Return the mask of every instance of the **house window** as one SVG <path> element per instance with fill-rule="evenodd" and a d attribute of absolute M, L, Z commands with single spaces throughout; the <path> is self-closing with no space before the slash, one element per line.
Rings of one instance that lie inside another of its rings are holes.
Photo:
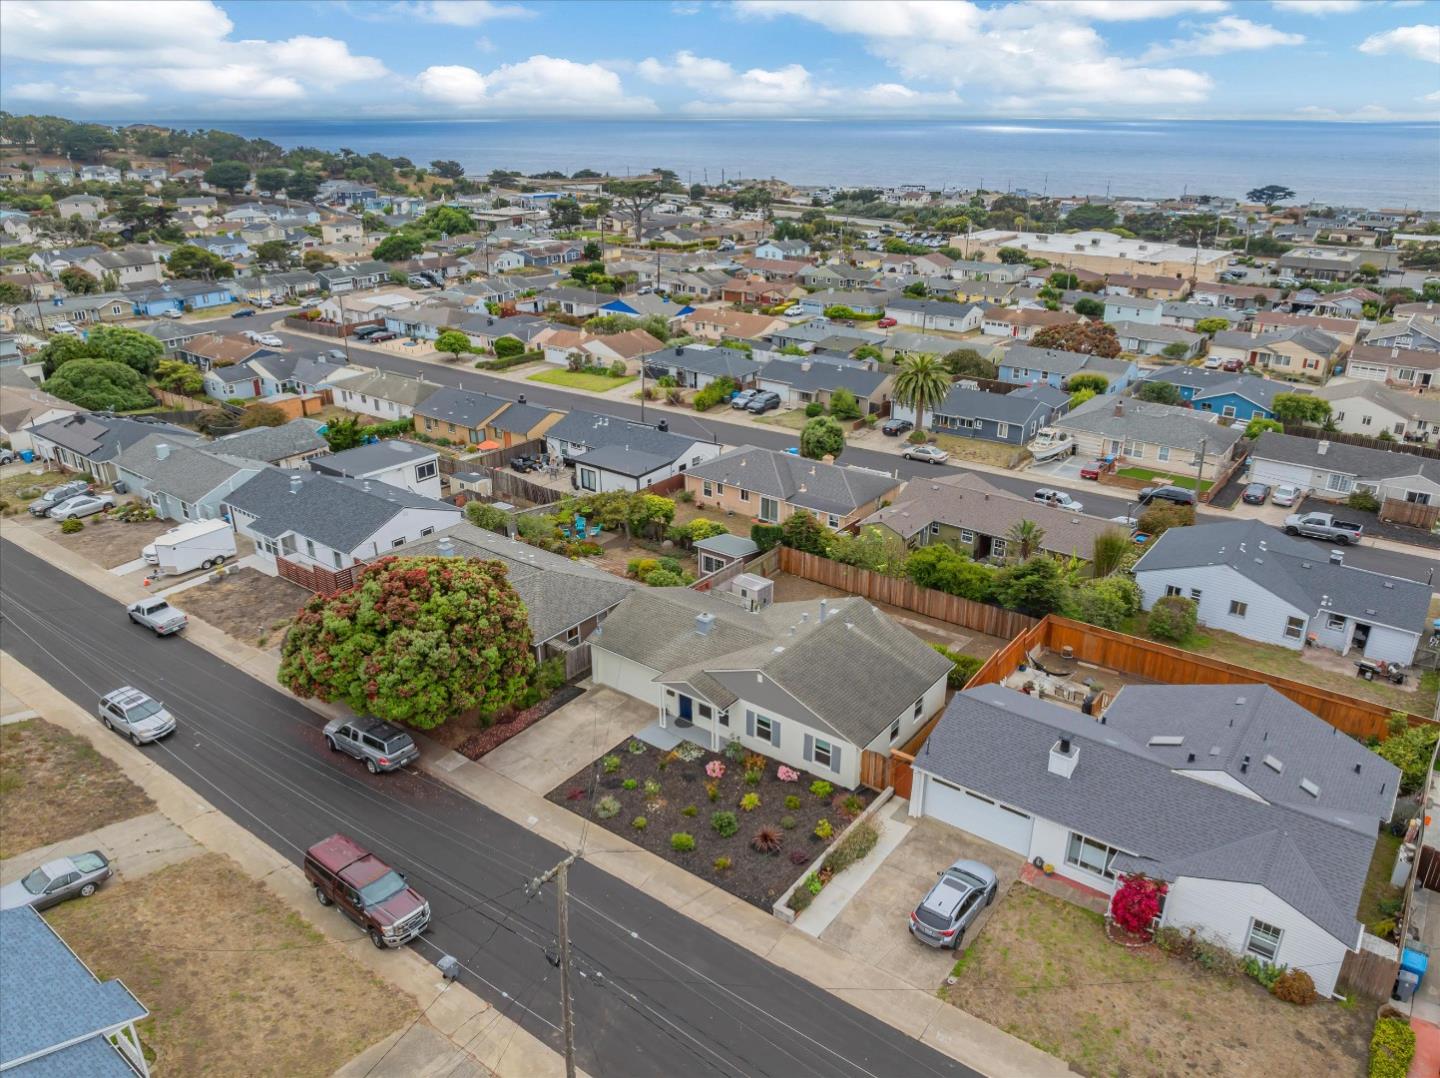
<path fill-rule="evenodd" d="M 1165 596 L 1168 597 L 1181 595 L 1182 591 L 1181 586 L 1171 584 L 1165 586 Z"/>
<path fill-rule="evenodd" d="M 1002 439 L 1008 438 L 1009 428 L 1009 424 L 997 422 L 996 427 L 996 437 Z"/>
<path fill-rule="evenodd" d="M 894 742 L 899 736 L 901 728 L 901 718 L 897 717 L 891 725 L 889 737 L 890 741 Z"/>
<path fill-rule="evenodd" d="M 998 538 L 992 540 L 992 555 L 996 558 L 1004 558 L 1006 554 L 1008 544 L 1006 540 Z"/>
<path fill-rule="evenodd" d="M 1157 460 L 1161 462 L 1169 462 L 1171 450 L 1169 446 L 1160 446 L 1157 450 Z"/>
<path fill-rule="evenodd" d="M 778 504 L 775 499 L 767 497 L 762 497 L 760 506 L 759 517 L 763 522 L 774 523 L 778 521 Z"/>
<path fill-rule="evenodd" d="M 1198 588 L 1191 588 L 1189 598 L 1198 604 L 1202 594 L 1202 590 Z"/>
<path fill-rule="evenodd" d="M 1236 415 L 1236 408 L 1232 405 L 1227 405 L 1222 407 L 1221 414 L 1223 417 L 1234 418 Z"/>
<path fill-rule="evenodd" d="M 420 537 L 426 537 L 434 533 L 434 527 L 430 526 L 422 529 L 419 533 Z"/>
<path fill-rule="evenodd" d="M 1343 631 L 1346 625 L 1346 616 L 1332 614 L 1327 617 L 1327 629 L 1334 631 Z"/>
<path fill-rule="evenodd" d="M 1427 505 L 1430 504 L 1430 494 L 1427 492 L 1410 490 L 1406 492 L 1405 500 L 1407 503 Z"/>
<path fill-rule="evenodd" d="M 697 708 L 699 717 L 708 721 L 713 717 L 713 709 L 709 704 L 697 702 Z"/>
<path fill-rule="evenodd" d="M 772 740 L 772 720 L 767 716 L 756 714 L 754 724 L 754 735 L 757 739 L 768 742 Z"/>
<path fill-rule="evenodd" d="M 1229 605 L 1229 612 L 1231 616 L 1242 618 L 1246 616 L 1248 606 L 1245 602 L 1237 600 L 1232 600 Z"/>
<path fill-rule="evenodd" d="M 392 540 L 391 544 L 392 548 L 397 548 L 403 545 L 406 541 L 406 537 L 402 536 Z"/>
<path fill-rule="evenodd" d="M 1113 861 L 1118 851 L 1103 844 L 1072 831 L 1069 835 L 1066 858 L 1066 863 L 1109 879 L 1115 879 L 1115 873 L 1112 867 Z"/>
<path fill-rule="evenodd" d="M 1353 487 L 1353 477 L 1345 474 L 1329 473 L 1327 476 L 1326 486 L 1328 490 L 1344 493 L 1348 493 Z"/>
<path fill-rule="evenodd" d="M 834 514 L 828 514 L 826 520 L 827 526 L 833 530 L 838 529 L 840 525 L 840 518 Z"/>
<path fill-rule="evenodd" d="M 1287 638 L 1298 639 L 1302 639 L 1305 623 L 1305 619 L 1298 617 L 1288 617 L 1284 633 Z"/>
<path fill-rule="evenodd" d="M 1139 443 L 1133 440 L 1128 440 L 1125 446 L 1124 455 L 1138 459 L 1143 457 L 1143 446 Z"/>
<path fill-rule="evenodd" d="M 739 497 L 741 502 L 748 502 L 750 499 L 750 492 L 743 488 L 739 490 Z M 723 493 L 723 487 L 720 492 Z"/>
<path fill-rule="evenodd" d="M 969 544 L 974 544 L 975 536 L 973 531 L 966 529 L 961 529 L 960 534 L 960 539 L 962 543 Z"/>
<path fill-rule="evenodd" d="M 306 538 L 306 554 L 313 560 L 316 556 L 316 549 L 314 541 Z"/>
<path fill-rule="evenodd" d="M 435 477 L 438 473 L 438 462 L 434 461 L 430 461 L 416 466 L 415 473 L 415 477 L 417 481 L 421 481 Z"/>
<path fill-rule="evenodd" d="M 1364 415 L 1361 419 L 1361 426 L 1371 426 L 1372 416 L 1368 415 Z"/>
<path fill-rule="evenodd" d="M 831 769 L 832 749 L 829 742 L 816 738 L 813 742 L 813 751 L 812 762 L 817 766 L 822 766 L 827 769 Z"/>
<path fill-rule="evenodd" d="M 940 535 L 940 524 L 932 522 L 929 526 L 929 533 L 932 535 Z"/>
<path fill-rule="evenodd" d="M 342 568 L 342 555 L 337 551 L 331 553 L 334 566 L 337 569 Z"/>
<path fill-rule="evenodd" d="M 597 474 L 593 469 L 587 468 L 579 468 L 580 484 L 581 488 L 586 490 L 593 491 L 597 490 Z"/>
<path fill-rule="evenodd" d="M 567 629 L 564 638 L 567 643 L 572 644 L 577 644 L 580 639 L 580 632 L 578 624 Z"/>
<path fill-rule="evenodd" d="M 1248 954 L 1252 954 L 1268 962 L 1273 962 L 1278 954 L 1283 936 L 1282 929 L 1259 920 L 1251 918 L 1245 951 Z"/>
<path fill-rule="evenodd" d="M 725 487 L 723 483 L 717 483 L 715 487 L 716 494 L 719 496 L 724 496 L 725 492 Z M 748 496 L 742 490 L 742 501 Z"/>
<path fill-rule="evenodd" d="M 702 495 L 707 498 L 713 496 L 713 486 L 709 480 L 704 480 L 702 490 Z"/>

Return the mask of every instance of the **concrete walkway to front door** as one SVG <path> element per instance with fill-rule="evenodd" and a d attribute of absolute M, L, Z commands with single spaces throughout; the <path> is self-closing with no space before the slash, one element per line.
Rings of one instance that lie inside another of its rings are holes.
<path fill-rule="evenodd" d="M 580 683 L 586 692 L 484 756 L 485 766 L 542 797 L 550 790 L 589 764 L 606 750 L 655 722 L 655 708 L 605 687 L 597 687 L 587 679 Z"/>

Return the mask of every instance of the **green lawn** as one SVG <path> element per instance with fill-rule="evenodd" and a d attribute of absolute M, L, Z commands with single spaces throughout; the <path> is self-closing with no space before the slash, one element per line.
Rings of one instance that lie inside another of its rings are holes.
<path fill-rule="evenodd" d="M 1367 876 L 1357 916 L 1368 928 L 1383 920 L 1395 918 L 1395 913 L 1382 911 L 1380 907 L 1383 901 L 1400 899 L 1404 889 L 1390 885 L 1390 877 L 1403 838 L 1384 831 L 1378 837 Z"/>
<path fill-rule="evenodd" d="M 1156 471 L 1138 467 L 1118 469 L 1116 475 L 1145 482 L 1161 480 L 1168 484 L 1191 490 L 1196 490 L 1196 481 L 1194 477 L 1175 472 Z M 1208 479 L 1199 482 L 1200 493 L 1209 490 L 1213 484 Z"/>
<path fill-rule="evenodd" d="M 628 376 L 617 378 L 608 375 L 557 369 L 537 372 L 526 377 L 531 380 L 589 392 L 601 393 L 636 380 L 636 376 Z"/>

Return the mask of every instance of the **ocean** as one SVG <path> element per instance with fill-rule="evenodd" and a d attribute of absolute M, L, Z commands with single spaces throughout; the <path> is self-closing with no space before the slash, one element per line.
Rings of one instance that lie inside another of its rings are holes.
<path fill-rule="evenodd" d="M 302 145 L 408 157 L 421 165 L 435 159 L 457 159 L 471 174 L 484 175 L 497 166 L 529 173 L 588 168 L 620 175 L 670 167 L 688 182 L 718 182 L 723 178 L 779 178 L 795 184 L 974 186 L 1058 195 L 1111 194 L 1143 197 L 1201 193 L 1232 197 L 1274 182 L 1294 189 L 1298 200 L 1364 206 L 1440 208 L 1440 125 L 1201 121 L 879 121 L 239 120 L 175 125 L 214 127 L 288 146 Z"/>

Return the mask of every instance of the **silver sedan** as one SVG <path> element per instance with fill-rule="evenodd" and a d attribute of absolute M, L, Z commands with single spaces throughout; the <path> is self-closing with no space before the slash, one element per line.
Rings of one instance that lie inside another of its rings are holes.
<path fill-rule="evenodd" d="M 19 880 L 0 888 L 0 911 L 28 906 L 40 910 L 73 897 L 89 897 L 113 872 L 108 859 L 98 851 L 91 851 L 68 857 L 61 857 L 46 863 Z"/>
<path fill-rule="evenodd" d="M 114 499 L 108 495 L 92 495 L 86 494 L 71 498 L 50 510 L 48 515 L 51 519 L 62 520 L 92 515 L 114 507 L 115 503 Z"/>

